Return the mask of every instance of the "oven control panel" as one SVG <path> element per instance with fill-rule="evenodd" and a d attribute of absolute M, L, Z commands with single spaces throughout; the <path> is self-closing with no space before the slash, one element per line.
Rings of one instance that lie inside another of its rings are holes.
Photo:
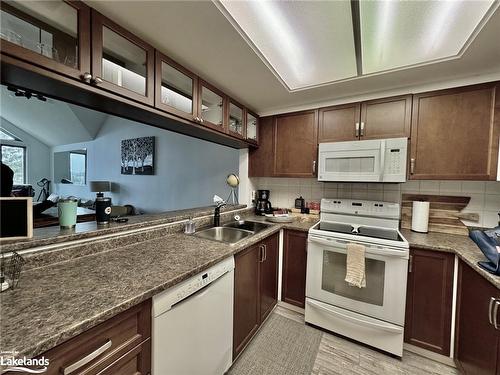
<path fill-rule="evenodd" d="M 336 199 L 321 199 L 321 213 L 330 213 L 352 215 L 371 216 L 375 217 L 399 219 L 400 215 L 400 206 L 398 203 L 378 201 L 363 200 L 343 199 L 338 198 Z"/>

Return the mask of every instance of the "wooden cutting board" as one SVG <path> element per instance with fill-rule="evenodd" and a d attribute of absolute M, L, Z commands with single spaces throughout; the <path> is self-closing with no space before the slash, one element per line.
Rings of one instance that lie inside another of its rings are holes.
<path fill-rule="evenodd" d="M 411 229 L 412 215 L 412 209 L 413 201 L 430 201 L 429 222 L 429 232 L 436 232 L 465 235 L 468 236 L 469 232 L 467 226 L 459 219 L 464 219 L 472 221 L 479 221 L 479 215 L 474 213 L 462 213 L 461 211 L 467 206 L 470 201 L 470 197 L 450 196 L 444 196 L 417 194 L 403 194 L 401 206 L 401 228 L 407 229 Z"/>

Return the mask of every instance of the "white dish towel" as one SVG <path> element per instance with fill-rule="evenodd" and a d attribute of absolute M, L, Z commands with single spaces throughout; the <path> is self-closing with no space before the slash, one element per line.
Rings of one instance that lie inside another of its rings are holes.
<path fill-rule="evenodd" d="M 359 287 L 357 288 L 362 288 L 366 287 L 365 262 L 365 246 L 360 244 L 348 243 L 347 248 L 346 275 L 345 280 L 349 285 Z"/>

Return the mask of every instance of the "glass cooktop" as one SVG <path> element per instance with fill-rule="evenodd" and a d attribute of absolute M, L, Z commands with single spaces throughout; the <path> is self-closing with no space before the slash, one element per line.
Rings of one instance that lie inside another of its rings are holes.
<path fill-rule="evenodd" d="M 357 229 L 351 225 L 347 224 L 327 222 L 320 222 L 318 228 L 320 230 L 336 233 L 350 234 L 365 237 L 369 237 L 373 238 L 390 240 L 395 241 L 399 241 L 404 242 L 403 238 L 399 234 L 397 230 L 374 227 L 366 226 L 359 226 Z"/>

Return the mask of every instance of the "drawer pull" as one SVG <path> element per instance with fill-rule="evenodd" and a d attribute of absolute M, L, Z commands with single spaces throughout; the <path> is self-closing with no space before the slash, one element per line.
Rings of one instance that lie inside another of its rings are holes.
<path fill-rule="evenodd" d="M 100 355 L 109 349 L 112 345 L 112 340 L 108 339 L 105 344 L 104 344 L 100 347 L 91 353 L 74 363 L 64 368 L 63 369 L 63 375 L 68 375 L 72 373 L 80 368 L 85 365 L 92 361 Z"/>

